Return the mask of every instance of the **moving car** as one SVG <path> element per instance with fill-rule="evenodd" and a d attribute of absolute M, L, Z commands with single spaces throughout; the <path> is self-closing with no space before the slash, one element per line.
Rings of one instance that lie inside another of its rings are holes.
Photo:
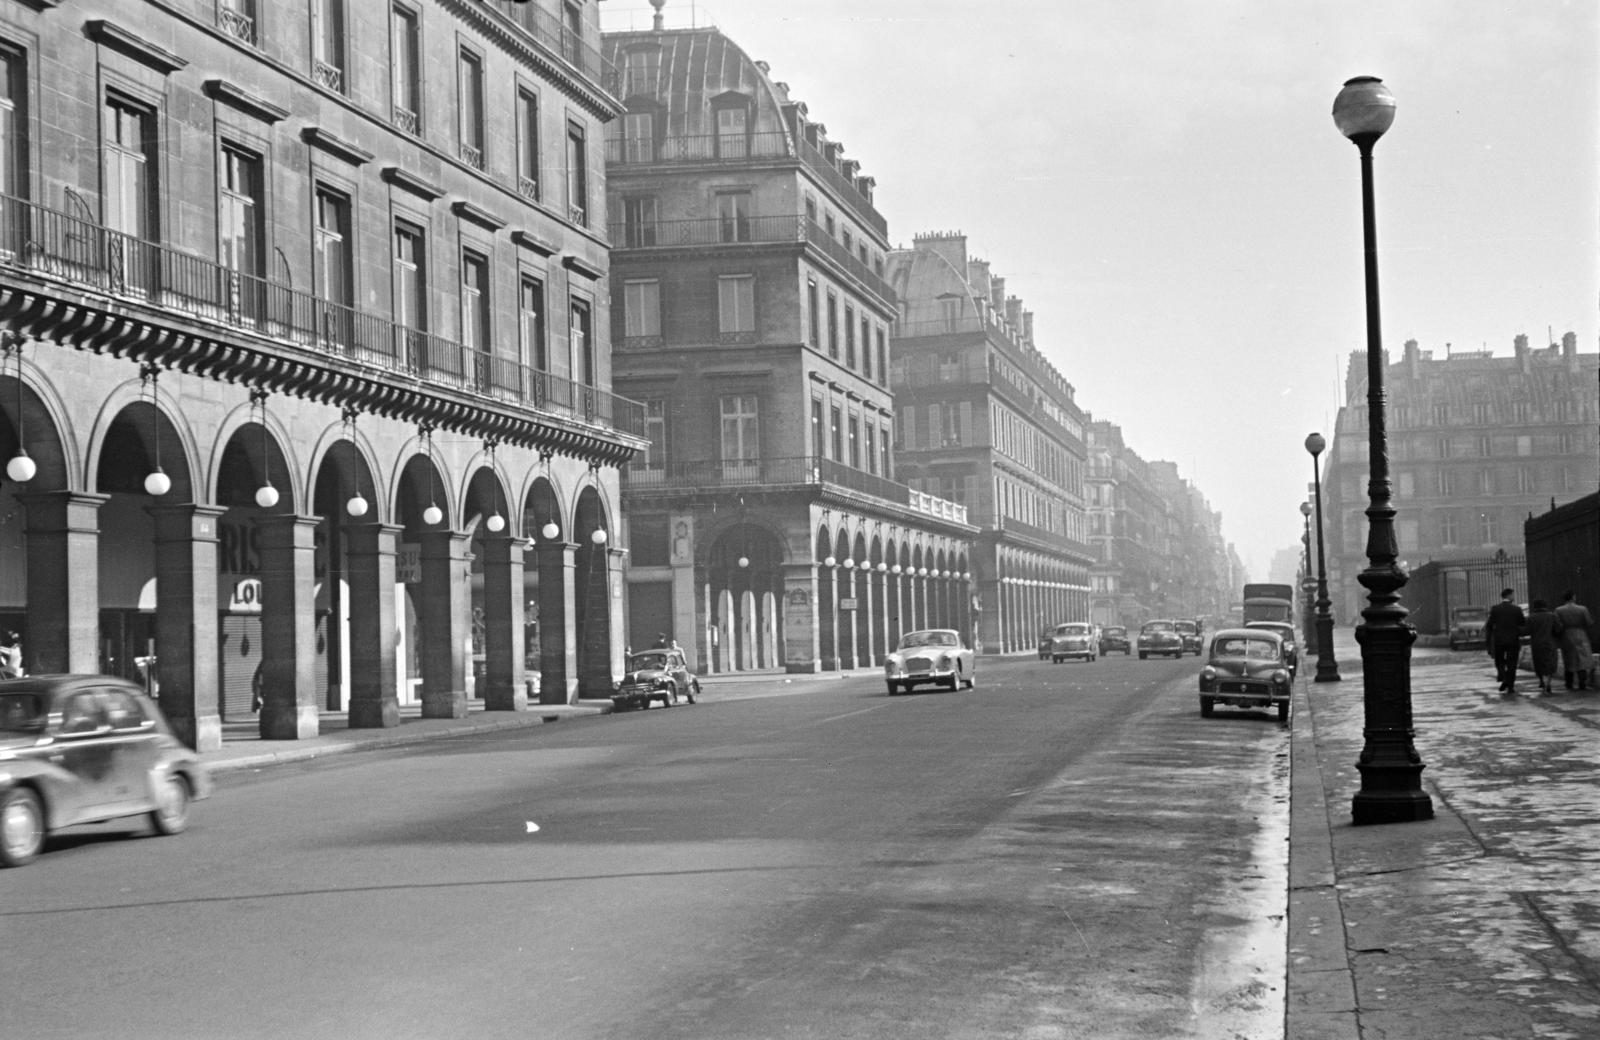
<path fill-rule="evenodd" d="M 1245 628 L 1263 628 L 1278 632 L 1283 638 L 1284 643 L 1285 657 L 1290 669 L 1291 679 L 1297 674 L 1299 659 L 1298 637 L 1294 625 L 1286 622 L 1262 621 L 1251 621 L 1246 623 Z"/>
<path fill-rule="evenodd" d="M 963 683 L 970 689 L 975 687 L 975 658 L 972 650 L 963 645 L 959 633 L 954 630 L 936 629 L 905 633 L 894 651 L 887 655 L 884 666 L 888 692 L 891 696 L 903 691 L 908 693 L 918 684 L 942 683 L 948 690 L 956 690 Z"/>
<path fill-rule="evenodd" d="M 1209 657 L 1199 676 L 1199 706 L 1202 717 L 1212 717 L 1214 705 L 1220 704 L 1244 708 L 1276 708 L 1279 721 L 1287 721 L 1292 687 L 1292 674 L 1286 659 L 1282 636 L 1272 629 L 1261 627 L 1219 630 L 1211 639 Z"/>
<path fill-rule="evenodd" d="M 648 708 L 653 701 L 661 701 L 664 706 L 670 707 L 684 700 L 693 705 L 700 689 L 698 681 L 689 671 L 682 650 L 673 648 L 657 648 L 631 654 L 627 661 L 627 671 L 621 681 L 614 686 L 611 699 L 616 709 Z"/>
<path fill-rule="evenodd" d="M 1127 628 L 1121 625 L 1105 626 L 1101 632 L 1100 649 L 1102 653 L 1108 654 L 1114 651 L 1119 651 L 1125 655 L 1130 654 L 1132 647 Z"/>
<path fill-rule="evenodd" d="M 1099 655 L 1100 648 L 1097 626 L 1083 622 L 1071 622 L 1058 625 L 1051 635 L 1050 656 L 1052 663 L 1058 663 L 1072 657 L 1094 662 Z"/>
<path fill-rule="evenodd" d="M 174 835 L 186 829 L 190 803 L 210 796 L 211 780 L 198 755 L 175 738 L 156 703 L 137 685 L 115 677 L 91 675 L 42 675 L 0 681 L 0 866 L 21 866 L 36 858 L 51 833 L 73 826 L 142 815 L 159 835 Z"/>
<path fill-rule="evenodd" d="M 1202 633 L 1197 622 L 1190 620 L 1175 620 L 1174 625 L 1181 636 L 1184 651 L 1192 653 L 1197 656 L 1201 654 L 1203 647 Z"/>
<path fill-rule="evenodd" d="M 1448 642 L 1450 650 L 1477 649 L 1486 649 L 1486 637 L 1487 608 L 1483 606 L 1459 606 L 1451 609 Z"/>
<path fill-rule="evenodd" d="M 1159 619 L 1147 621 L 1141 628 L 1136 641 L 1136 646 L 1140 659 L 1146 659 L 1153 654 L 1181 657 L 1185 651 L 1181 635 L 1173 620 Z"/>

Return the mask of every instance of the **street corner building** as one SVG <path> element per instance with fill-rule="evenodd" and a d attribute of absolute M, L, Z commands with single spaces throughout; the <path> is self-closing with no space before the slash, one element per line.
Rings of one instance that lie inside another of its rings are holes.
<path fill-rule="evenodd" d="M 603 57 L 619 71 L 622 112 L 606 131 L 613 292 L 614 378 L 618 391 L 642 402 L 649 446 L 624 467 L 622 493 L 630 528 L 629 637 L 635 648 L 670 634 L 705 673 L 775 668 L 799 673 L 878 664 L 905 631 L 929 627 L 959 629 L 970 644 L 978 614 L 972 548 L 976 530 L 962 504 L 896 480 L 889 340 L 899 304 L 886 276 L 887 226 L 873 202 L 875 182 L 779 80 L 716 28 L 666 29 L 605 33 Z"/>
<path fill-rule="evenodd" d="M 223 718 L 249 718 L 257 692 L 263 738 L 314 736 L 321 711 L 347 711 L 351 726 L 393 726 L 407 702 L 429 717 L 460 717 L 475 697 L 496 711 L 608 692 L 622 665 L 625 550 L 618 468 L 645 444 L 642 406 L 611 393 L 609 278 L 603 154 L 605 126 L 618 115 L 614 72 L 600 54 L 596 0 L 525 4 L 460 0 L 91 4 L 65 0 L 0 6 L 0 453 L 10 460 L 0 492 L 0 622 L 23 633 L 28 670 L 113 673 L 147 683 L 184 741 L 205 751 L 219 745 Z"/>

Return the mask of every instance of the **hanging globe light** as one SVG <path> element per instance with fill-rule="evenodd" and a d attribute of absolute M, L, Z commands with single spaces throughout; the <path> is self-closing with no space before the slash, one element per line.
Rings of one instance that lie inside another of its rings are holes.
<path fill-rule="evenodd" d="M 443 518 L 442 510 L 435 503 L 431 503 L 423 512 L 423 517 L 424 523 L 431 526 L 439 524 Z"/>
<path fill-rule="evenodd" d="M 260 508 L 267 509 L 275 507 L 279 501 L 279 492 L 270 484 L 264 484 L 255 492 L 255 501 Z"/>
<path fill-rule="evenodd" d="M 167 493 L 171 487 L 171 479 L 158 465 L 144 480 L 143 485 L 147 493 L 154 497 L 159 497 Z"/>
<path fill-rule="evenodd" d="M 14 481 L 21 483 L 31 480 L 36 474 L 36 465 L 24 449 L 19 446 L 17 454 L 10 459 L 6 466 L 7 476 Z"/>
<path fill-rule="evenodd" d="M 547 540 L 552 541 L 556 539 L 560 533 L 560 529 L 558 525 L 552 521 L 545 524 L 541 529 L 542 536 Z"/>
<path fill-rule="evenodd" d="M 504 517 L 497 513 L 490 516 L 485 523 L 490 532 L 498 533 L 504 529 L 506 525 L 506 521 Z"/>
<path fill-rule="evenodd" d="M 352 517 L 362 517 L 368 512 L 369 504 L 358 490 L 346 503 L 346 512 Z"/>

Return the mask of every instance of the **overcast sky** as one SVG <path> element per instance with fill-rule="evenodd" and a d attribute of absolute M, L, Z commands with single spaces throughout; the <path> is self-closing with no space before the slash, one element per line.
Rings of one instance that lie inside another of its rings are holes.
<path fill-rule="evenodd" d="M 1600 343 L 1597 272 L 1600 9 L 1592 0 L 1317 2 L 1309 0 L 775 0 L 666 1 L 667 25 L 715 24 L 792 92 L 877 182 L 876 202 L 897 245 L 926 230 L 958 230 L 1035 315 L 1035 339 L 1095 418 L 1116 422 L 1142 457 L 1175 461 L 1222 515 L 1223 532 L 1258 581 L 1277 550 L 1298 544 L 1311 466 L 1302 441 L 1313 429 L 1330 435 L 1350 351 L 1365 347 L 1358 152 L 1333 125 L 1330 105 L 1346 78 L 1378 75 L 1397 97 L 1396 123 L 1377 146 L 1375 176 L 1384 346 L 1397 358 L 1407 338 L 1432 351 L 1488 349 L 1507 356 L 1520 332 L 1537 347 L 1572 330 L 1586 354 Z M 605 0 L 603 26 L 649 25 L 648 5 Z"/>

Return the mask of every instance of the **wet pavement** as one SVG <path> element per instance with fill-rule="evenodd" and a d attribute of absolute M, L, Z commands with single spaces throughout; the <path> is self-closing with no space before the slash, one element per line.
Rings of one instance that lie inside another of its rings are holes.
<path fill-rule="evenodd" d="M 1355 765 L 1363 744 L 1363 693 L 1358 649 L 1348 629 L 1334 636 L 1343 682 L 1314 684 L 1308 667 L 1297 685 L 1292 726 L 1292 800 L 1287 1038 L 1291 1040 L 1437 1040 L 1441 1038 L 1532 1038 L 1566 1040 L 1600 1037 L 1600 755 L 1600 690 L 1540 693 L 1531 674 L 1524 671 L 1514 697 L 1500 694 L 1488 653 L 1416 646 L 1411 671 L 1415 745 L 1426 767 L 1422 778 L 1436 817 L 1426 821 L 1357 827 L 1350 820 L 1351 799 L 1361 786 Z"/>

